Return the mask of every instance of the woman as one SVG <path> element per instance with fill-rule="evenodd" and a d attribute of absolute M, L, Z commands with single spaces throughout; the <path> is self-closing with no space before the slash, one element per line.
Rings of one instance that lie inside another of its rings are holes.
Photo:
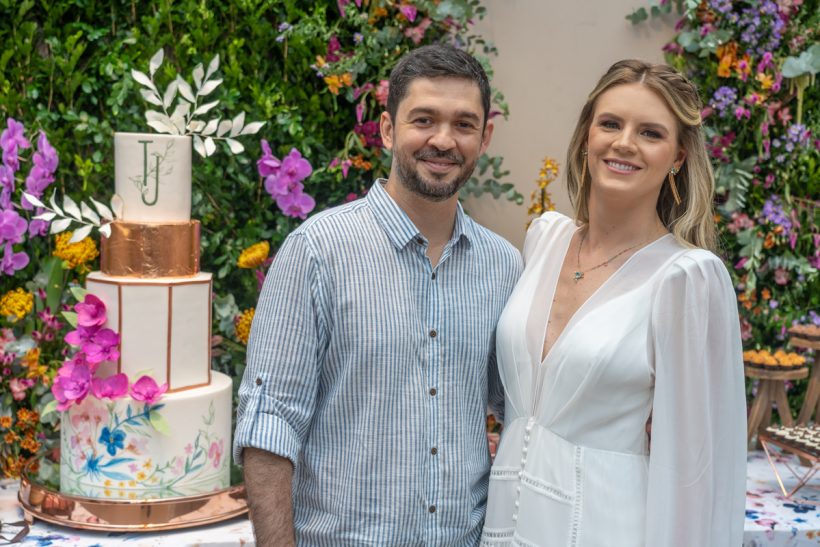
<path fill-rule="evenodd" d="M 567 163 L 568 188 L 575 207 L 575 220 L 550 212 L 533 222 L 524 245 L 525 270 L 502 315 L 497 329 L 497 353 L 506 396 L 505 430 L 492 471 L 483 545 L 706 547 L 741 546 L 745 496 L 745 397 L 738 318 L 734 291 L 725 267 L 711 251 L 715 238 L 712 202 L 714 179 L 706 153 L 696 88 L 670 67 L 629 60 L 614 64 L 598 83 L 584 107 L 570 145 Z M 651 438 L 645 427 L 651 417 Z"/>

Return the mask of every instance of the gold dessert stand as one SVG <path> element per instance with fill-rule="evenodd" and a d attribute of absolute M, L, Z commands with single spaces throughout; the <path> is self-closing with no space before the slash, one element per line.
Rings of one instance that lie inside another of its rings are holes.
<path fill-rule="evenodd" d="M 799 448 L 783 442 L 779 439 L 765 432 L 761 432 L 758 437 L 760 443 L 763 448 L 769 463 L 774 473 L 779 486 L 785 498 L 803 504 L 820 505 L 820 501 L 814 501 L 806 499 L 797 500 L 793 500 L 793 495 L 809 482 L 816 474 L 820 468 L 820 460 L 815 456 Z M 807 463 L 808 469 L 804 472 L 797 471 L 787 462 L 782 462 L 798 482 L 789 492 L 787 490 L 775 463 L 772 452 L 772 447 L 777 447 L 781 452 L 794 454 L 803 462 Z"/>
<path fill-rule="evenodd" d="M 49 523 L 86 530 L 129 532 L 151 532 L 181 529 L 216 523 L 243 515 L 248 512 L 247 500 L 244 485 L 237 485 L 221 490 L 197 496 L 143 500 L 107 500 L 68 495 L 39 484 L 30 477 L 31 460 L 23 469 L 18 499 L 23 508 L 26 522 L 32 524 L 35 518 Z"/>

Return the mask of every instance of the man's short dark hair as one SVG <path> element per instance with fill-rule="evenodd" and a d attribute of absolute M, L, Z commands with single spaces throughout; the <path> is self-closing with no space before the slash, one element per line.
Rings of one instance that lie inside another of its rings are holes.
<path fill-rule="evenodd" d="M 486 126 L 489 113 L 491 92 L 488 78 L 482 66 L 473 56 L 466 52 L 445 44 L 431 44 L 412 50 L 400 60 L 391 72 L 389 80 L 389 90 L 387 102 L 387 110 L 391 118 L 395 122 L 399 104 L 405 97 L 412 82 L 419 78 L 438 78 L 445 77 L 466 79 L 476 83 L 480 91 L 484 117 L 484 126 Z"/>

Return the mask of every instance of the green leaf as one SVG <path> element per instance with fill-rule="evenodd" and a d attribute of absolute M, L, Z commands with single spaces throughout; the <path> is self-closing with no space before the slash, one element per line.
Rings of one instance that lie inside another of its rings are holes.
<path fill-rule="evenodd" d="M 64 311 L 60 313 L 66 321 L 73 327 L 76 328 L 78 323 L 77 322 L 77 313 L 70 311 Z"/>
<path fill-rule="evenodd" d="M 58 404 L 57 400 L 53 399 L 45 405 L 42 409 L 40 413 L 41 419 L 45 418 L 52 413 L 56 411 L 57 405 Z"/>
<path fill-rule="evenodd" d="M 88 293 L 87 289 L 80 286 L 70 286 L 70 292 L 77 302 L 84 302 L 85 297 Z"/>
<path fill-rule="evenodd" d="M 155 411 L 150 411 L 150 422 L 154 429 L 164 436 L 168 437 L 171 434 L 169 425 L 165 417 L 159 412 Z"/>

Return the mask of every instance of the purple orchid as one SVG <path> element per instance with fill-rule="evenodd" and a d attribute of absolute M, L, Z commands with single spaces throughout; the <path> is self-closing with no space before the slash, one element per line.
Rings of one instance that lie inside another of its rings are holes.
<path fill-rule="evenodd" d="M 132 398 L 150 405 L 156 403 L 168 388 L 167 384 L 162 384 L 160 387 L 153 378 L 143 374 L 131 387 L 130 393 Z"/>
<path fill-rule="evenodd" d="M 269 143 L 262 138 L 261 143 L 263 154 L 257 162 L 258 171 L 260 176 L 264 178 L 278 175 L 281 165 L 281 161 L 273 155 Z"/>
<path fill-rule="evenodd" d="M 26 180 L 26 189 L 28 193 L 33 195 L 38 198 L 41 197 L 46 188 L 54 182 L 54 175 L 59 163 L 59 159 L 56 150 L 51 146 L 46 137 L 45 133 L 41 132 L 37 142 L 38 150 L 33 156 L 33 166 Z M 23 199 L 21 203 L 24 209 L 32 210 L 34 205 Z"/>
<path fill-rule="evenodd" d="M 303 158 L 300 152 L 296 149 L 292 148 L 288 155 L 282 160 L 281 169 L 279 175 L 279 179 L 284 178 L 288 185 L 301 181 L 308 177 L 312 172 L 312 166 L 307 160 Z"/>
<path fill-rule="evenodd" d="M 95 365 L 107 361 L 115 361 L 120 357 L 119 349 L 120 338 L 118 334 L 112 330 L 107 328 L 98 330 L 93 336 L 92 340 L 82 344 L 81 349 L 89 363 Z"/>
<path fill-rule="evenodd" d="M 91 391 L 94 396 L 99 399 L 105 398 L 113 400 L 121 398 L 127 395 L 129 384 L 127 375 L 123 373 L 119 373 L 105 378 L 93 378 L 91 382 Z"/>
<path fill-rule="evenodd" d="M 23 251 L 15 253 L 11 242 L 7 242 L 5 246 L 2 261 L 0 264 L 0 271 L 5 274 L 11 276 L 17 271 L 26 267 L 30 260 L 29 256 Z"/>
<path fill-rule="evenodd" d="M 277 197 L 276 200 L 277 204 L 284 214 L 291 217 L 305 219 L 308 213 L 312 211 L 315 207 L 315 201 L 310 195 L 299 192 L 294 192 L 286 195 Z"/>
<path fill-rule="evenodd" d="M 407 4 L 402 4 L 404 5 L 399 6 L 399 11 L 406 17 L 409 22 L 414 22 L 417 16 L 417 10 L 416 6 Z"/>
<path fill-rule="evenodd" d="M 67 410 L 71 405 L 75 403 L 79 404 L 88 394 L 90 390 L 92 373 L 89 367 L 85 364 L 68 361 L 60 368 L 52 386 L 52 392 L 55 398 L 58 402 L 57 409 L 61 411 Z"/>
<path fill-rule="evenodd" d="M 0 164 L 0 187 L 3 187 L 0 191 L 0 206 L 4 209 L 11 209 L 12 197 L 15 190 L 15 180 L 14 173 L 10 168 L 3 164 Z"/>
<path fill-rule="evenodd" d="M 106 308 L 104 303 L 96 296 L 90 293 L 85 295 L 83 302 L 79 302 L 75 304 L 74 309 L 77 313 L 77 317 L 78 325 L 82 327 L 91 327 L 102 326 L 106 320 Z"/>
<path fill-rule="evenodd" d="M 31 146 L 30 142 L 25 138 L 24 131 L 25 129 L 23 124 L 11 118 L 7 118 L 7 128 L 0 135 L 0 147 L 2 150 L 3 163 L 13 171 L 11 172 L 16 172 L 19 168 L 18 149 L 26 149 Z"/>
<path fill-rule="evenodd" d="M 27 226 L 26 220 L 20 216 L 17 212 L 11 209 L 6 209 L 0 215 L 0 241 L 14 243 L 18 243 L 22 242 Z"/>

